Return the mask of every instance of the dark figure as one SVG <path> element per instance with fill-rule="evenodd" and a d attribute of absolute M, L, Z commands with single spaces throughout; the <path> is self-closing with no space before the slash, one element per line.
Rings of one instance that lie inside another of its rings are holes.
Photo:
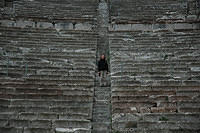
<path fill-rule="evenodd" d="M 105 71 L 108 75 L 108 64 L 106 60 L 105 55 L 101 55 L 101 57 L 99 61 L 98 62 L 98 70 L 99 76 L 105 77 Z"/>

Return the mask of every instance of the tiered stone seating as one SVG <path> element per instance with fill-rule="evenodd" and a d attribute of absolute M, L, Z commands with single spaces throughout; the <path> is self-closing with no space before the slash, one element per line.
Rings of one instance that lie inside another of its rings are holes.
<path fill-rule="evenodd" d="M 91 129 L 92 109 L 93 99 L 95 63 L 96 63 L 96 44 L 97 36 L 94 32 L 88 31 L 68 31 L 60 30 L 59 32 L 54 29 L 13 28 L 0 27 L 0 109 L 0 132 L 3 133 L 56 133 L 71 131 L 89 133 Z"/>
<path fill-rule="evenodd" d="M 36 0 L 22 0 L 18 1 L 14 1 L 13 4 L 13 8 L 8 10 L 7 8 L 1 9 L 0 13 L 0 17 L 6 19 L 15 18 L 16 20 L 20 19 L 27 20 L 33 20 L 36 22 L 40 21 L 55 22 L 63 22 L 64 19 L 66 23 L 67 22 L 74 22 L 72 23 L 81 22 L 89 22 L 93 24 L 96 20 L 96 14 L 97 4 L 98 4 L 97 0 L 72 0 L 74 1 L 68 0 L 42 0 L 44 1 Z"/>
<path fill-rule="evenodd" d="M 4 2 L 0 2 L 0 8 L 4 7 Z"/>
<path fill-rule="evenodd" d="M 23 0 L 21 1 L 16 1 L 16 5 L 15 7 L 16 11 L 16 15 L 20 17 L 21 16 L 35 17 L 38 18 L 42 17 L 47 18 L 49 17 L 59 19 L 92 19 L 96 18 L 96 14 L 97 2 L 96 0 L 77 0 L 73 1 L 69 0 L 64 0 L 66 1 L 61 0 L 53 1 L 55 0 L 50 0 L 38 1 L 40 0 L 30 1 Z"/>
<path fill-rule="evenodd" d="M 200 95 L 200 66 L 200 30 L 193 30 L 191 31 L 180 31 L 170 32 L 166 31 L 154 32 L 111 32 L 109 37 L 110 39 L 111 82 L 112 92 L 112 126 L 115 131 L 130 131 L 140 133 L 159 133 L 164 132 L 175 133 L 179 132 L 184 133 L 189 132 L 196 133 L 200 132 L 200 105 L 199 101 Z"/>
<path fill-rule="evenodd" d="M 161 19 L 165 21 L 168 20 L 184 20 L 184 18 L 187 12 L 187 1 L 175 0 L 111 0 L 110 2 L 111 8 L 110 12 L 111 18 L 111 20 L 116 22 L 117 23 L 131 22 L 140 21 L 147 23 L 148 22 L 152 23 L 154 21 Z"/>

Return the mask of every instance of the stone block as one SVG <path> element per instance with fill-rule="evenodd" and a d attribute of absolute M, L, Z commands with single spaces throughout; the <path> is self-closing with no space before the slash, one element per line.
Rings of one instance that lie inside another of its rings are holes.
<path fill-rule="evenodd" d="M 32 120 L 37 119 L 37 114 L 36 113 L 22 112 L 20 113 L 19 114 L 19 119 L 28 120 Z"/>
<path fill-rule="evenodd" d="M 88 113 L 77 113 L 73 112 L 75 113 L 65 113 L 59 114 L 59 119 L 63 120 L 72 119 L 91 119 L 91 118 Z"/>
<path fill-rule="evenodd" d="M 88 23 L 77 23 L 75 26 L 75 30 L 92 30 L 93 27 L 94 26 Z"/>
<path fill-rule="evenodd" d="M 187 15 L 186 20 L 189 21 L 196 21 L 197 19 L 197 15 Z"/>
<path fill-rule="evenodd" d="M 29 27 L 34 27 L 35 25 L 35 23 L 31 21 L 23 20 L 20 20 L 16 21 L 16 22 L 15 26 L 18 27 L 22 28 Z"/>
<path fill-rule="evenodd" d="M 62 29 L 63 31 L 63 29 L 66 30 L 73 30 L 73 28 L 74 28 L 72 23 L 57 23 L 56 22 L 55 27 L 58 32 Z"/>
<path fill-rule="evenodd" d="M 45 128 L 24 128 L 24 132 L 22 133 L 55 133 L 53 129 Z"/>
<path fill-rule="evenodd" d="M 47 113 L 41 112 L 43 113 L 39 113 L 38 116 L 39 119 L 47 119 L 51 120 L 56 119 L 58 118 L 58 114 L 56 113 Z"/>
<path fill-rule="evenodd" d="M 24 106 L 24 110 L 27 112 L 39 112 L 37 113 L 44 112 L 48 112 L 49 111 L 49 107 L 37 106 L 26 106 L 26 109 Z"/>
<path fill-rule="evenodd" d="M 170 129 L 174 130 L 175 129 L 179 129 L 179 125 L 174 122 L 139 122 L 138 124 L 138 128 L 141 129 L 146 130 L 161 129 L 165 129 L 170 130 Z"/>
<path fill-rule="evenodd" d="M 6 99 L 0 99 L 0 105 L 10 105 L 10 100 Z"/>
<path fill-rule="evenodd" d="M 191 101 L 193 99 L 191 97 L 185 96 L 170 96 L 169 99 L 170 102 L 185 101 Z"/>
<path fill-rule="evenodd" d="M 4 119 L 0 119 L 0 127 L 7 127 L 8 125 L 8 120 Z"/>
<path fill-rule="evenodd" d="M 0 25 L 3 26 L 7 27 L 11 27 L 15 26 L 15 21 L 11 20 L 0 20 Z"/>
<path fill-rule="evenodd" d="M 92 132 L 88 129 L 84 128 L 55 128 L 55 133 L 90 133 Z"/>
<path fill-rule="evenodd" d="M 89 121 L 85 120 L 55 120 L 54 122 L 53 120 L 53 125 L 58 128 L 86 128 L 90 129 L 91 127 L 91 123 Z"/>
<path fill-rule="evenodd" d="M 15 127 L 0 127 L 0 132 L 3 133 L 23 133 L 23 128 Z"/>
<path fill-rule="evenodd" d="M 199 113 L 200 112 L 200 108 L 198 107 L 180 107 L 179 110 L 179 112 L 186 113 Z"/>
<path fill-rule="evenodd" d="M 0 119 L 16 119 L 18 117 L 17 114 L 16 114 L 12 112 L 1 112 L 1 109 L 0 112 Z"/>
<path fill-rule="evenodd" d="M 31 122 L 29 127 L 36 128 L 50 128 L 51 126 L 51 121 L 47 120 L 35 120 L 31 121 Z"/>
<path fill-rule="evenodd" d="M 151 108 L 149 107 L 140 107 L 140 113 L 151 113 Z"/>
<path fill-rule="evenodd" d="M 37 26 L 35 27 L 39 28 L 43 28 L 45 29 L 49 28 L 53 28 L 53 24 L 48 22 L 37 22 Z"/>
<path fill-rule="evenodd" d="M 192 108 L 193 107 L 200 108 L 200 103 L 199 102 L 187 101 L 180 101 L 182 102 L 178 102 L 178 106 L 181 107 L 187 107 L 185 108 L 191 107 Z"/>
<path fill-rule="evenodd" d="M 24 127 L 29 127 L 30 123 L 31 122 L 27 120 L 23 120 L 13 119 L 14 120 L 10 120 L 9 123 L 11 127 L 21 127 L 19 128 Z"/>
<path fill-rule="evenodd" d="M 151 112 L 154 113 L 170 113 L 178 111 L 177 110 L 177 108 L 175 107 L 151 107 Z"/>

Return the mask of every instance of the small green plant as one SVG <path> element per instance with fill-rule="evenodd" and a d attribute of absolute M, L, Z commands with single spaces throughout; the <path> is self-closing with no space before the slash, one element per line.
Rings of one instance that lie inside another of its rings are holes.
<path fill-rule="evenodd" d="M 169 119 L 163 116 L 163 117 L 160 118 L 159 121 L 168 121 Z"/>

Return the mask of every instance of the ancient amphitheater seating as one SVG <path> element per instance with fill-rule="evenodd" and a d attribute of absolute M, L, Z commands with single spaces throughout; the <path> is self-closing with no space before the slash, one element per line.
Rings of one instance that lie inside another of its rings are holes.
<path fill-rule="evenodd" d="M 4 27 L 0 27 L 0 109 L 0 133 L 11 133 L 15 132 L 20 133 L 59 133 L 65 131 L 70 131 L 75 130 L 86 133 L 91 131 L 92 106 L 93 100 L 94 78 L 96 55 L 96 43 L 97 37 L 96 33 L 89 31 L 66 31 L 62 30 L 58 31 L 54 29 L 44 29 Z"/>
<path fill-rule="evenodd" d="M 111 3 L 110 12 L 111 20 L 116 22 L 117 23 L 129 22 L 134 21 L 140 21 L 149 22 L 156 21 L 156 19 L 161 19 L 164 15 L 165 17 L 165 22 L 167 18 L 168 19 L 174 19 L 181 20 L 182 18 L 182 14 L 184 17 L 187 12 L 187 3 L 186 1 L 176 0 L 147 0 L 111 0 L 110 3 Z"/>
<path fill-rule="evenodd" d="M 95 17 L 96 18 L 97 0 L 72 0 L 74 1 L 68 0 L 64 0 L 66 1 L 60 0 L 45 0 L 41 1 L 39 0 L 29 1 L 25 0 L 21 0 L 19 1 L 15 1 L 15 16 L 18 17 L 38 18 L 45 19 L 62 19 L 60 20 L 67 19 L 65 20 L 81 19 L 82 21 L 86 20 L 90 20 L 94 21 Z"/>
<path fill-rule="evenodd" d="M 200 30 L 184 31 L 185 30 L 172 32 L 167 31 L 149 32 L 111 32 L 109 38 L 110 38 L 111 68 L 112 106 L 112 121 L 113 119 L 112 127 L 117 131 L 128 131 L 132 130 L 138 132 L 146 132 L 150 133 L 159 132 L 168 132 L 173 133 L 182 132 L 180 133 L 192 132 L 196 133 L 200 132 L 200 105 L 199 101 L 200 95 L 200 66 L 200 54 L 199 50 L 200 46 Z"/>

